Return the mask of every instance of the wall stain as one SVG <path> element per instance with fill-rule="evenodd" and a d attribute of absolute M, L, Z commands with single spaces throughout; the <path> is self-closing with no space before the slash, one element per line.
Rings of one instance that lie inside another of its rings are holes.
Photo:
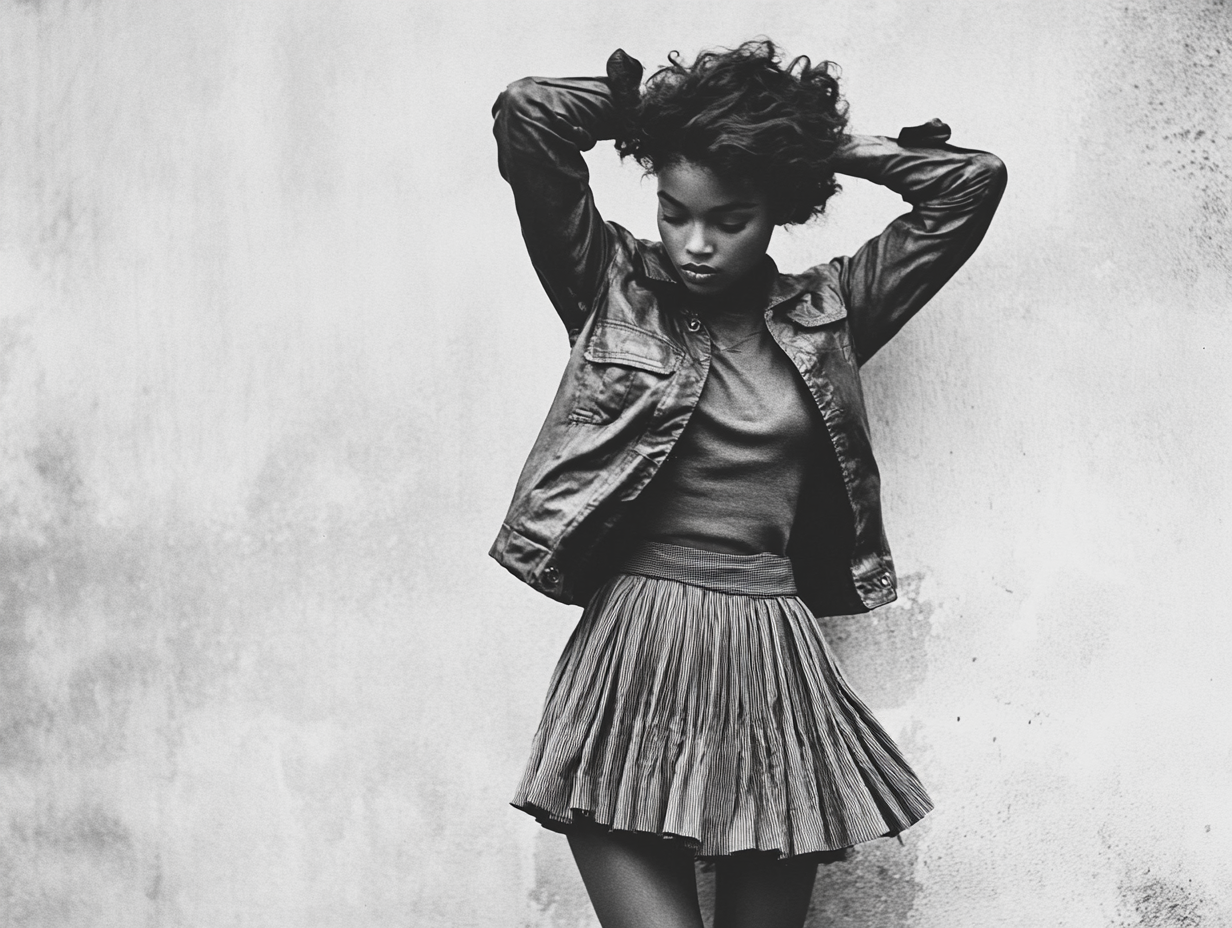
<path fill-rule="evenodd" d="M 575 928 L 594 924 L 594 913 L 570 851 L 565 837 L 542 828 L 535 837 L 534 856 L 535 882 L 528 895 L 536 917 L 528 923 L 536 928 Z"/>
<path fill-rule="evenodd" d="M 1156 245 L 1174 236 L 1185 246 L 1164 251 L 1170 276 L 1184 280 L 1202 276 L 1208 266 L 1226 266 L 1229 257 L 1228 228 L 1232 198 L 1232 160 L 1227 156 L 1232 142 L 1232 125 L 1227 121 L 1226 88 L 1232 81 L 1232 22 L 1225 0 L 1196 0 L 1180 5 L 1163 0 L 1138 0 L 1121 8 L 1116 25 L 1115 57 L 1107 73 L 1124 76 L 1103 90 L 1098 120 L 1142 127 L 1133 133 L 1118 137 L 1119 147 L 1100 152 L 1090 163 L 1101 175 L 1123 177 L 1124 186 L 1135 185 L 1136 193 L 1124 202 L 1135 205 L 1148 191 L 1153 201 L 1159 200 L 1159 186 L 1167 186 L 1174 223 L 1183 223 L 1183 237 L 1175 231 L 1149 238 Z M 1156 222 L 1155 209 L 1140 213 L 1142 221 Z M 1125 62 L 1142 62 L 1142 66 L 1126 71 Z"/>
<path fill-rule="evenodd" d="M 91 756 L 96 762 L 124 757 L 130 750 L 127 727 L 130 715 L 142 693 L 159 682 L 160 661 L 152 655 L 115 650 L 84 659 L 72 672 L 68 682 L 68 713 L 60 724 L 71 724 L 77 733 L 73 743 L 78 756 Z"/>
<path fill-rule="evenodd" d="M 837 660 L 858 694 L 873 708 L 895 708 L 906 704 L 923 683 L 928 671 L 926 641 L 934 608 L 933 604 L 920 598 L 920 590 L 927 573 L 919 572 L 900 577 L 899 597 L 895 602 L 866 614 L 822 619 L 823 630 Z"/>
<path fill-rule="evenodd" d="M 901 846 L 897 840 L 883 839 L 865 843 L 857 847 L 849 860 L 819 868 L 806 928 L 894 928 L 907 925 L 916 898 L 922 888 L 915 878 L 919 836 L 907 833 Z"/>
<path fill-rule="evenodd" d="M 1226 928 L 1232 924 L 1232 913 L 1211 899 L 1199 893 L 1191 886 L 1178 880 L 1145 875 L 1126 881 L 1121 885 L 1120 894 L 1124 912 L 1123 919 L 1119 924 L 1128 928 Z"/>
<path fill-rule="evenodd" d="M 131 858 L 134 842 L 130 830 L 116 817 L 100 807 L 82 806 L 62 817 L 48 816 L 28 825 L 18 821 L 12 823 L 14 833 L 24 841 L 36 846 L 55 848 L 62 851 L 85 853 L 93 857 L 114 862 Z"/>
<path fill-rule="evenodd" d="M 66 431 L 47 430 L 29 449 L 20 449 L 6 475 L 5 500 L 0 527 L 0 767 L 40 765 L 45 736 L 56 726 L 56 709 L 45 697 L 30 665 L 40 657 L 34 639 L 44 615 L 62 615 L 78 606 L 86 559 L 77 540 L 77 529 L 89 508 L 78 471 L 74 441 Z"/>

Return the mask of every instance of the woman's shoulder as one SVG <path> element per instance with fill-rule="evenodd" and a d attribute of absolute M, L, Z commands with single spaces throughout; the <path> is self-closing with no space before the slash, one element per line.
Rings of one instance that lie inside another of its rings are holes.
<path fill-rule="evenodd" d="M 843 265 L 849 258 L 843 257 L 836 257 L 813 266 L 797 274 L 787 276 L 798 282 L 802 288 L 812 290 L 829 288 L 836 285 L 841 274 Z"/>

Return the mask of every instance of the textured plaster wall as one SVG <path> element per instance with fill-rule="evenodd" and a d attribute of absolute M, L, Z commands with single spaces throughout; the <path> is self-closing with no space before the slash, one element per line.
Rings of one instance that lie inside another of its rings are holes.
<path fill-rule="evenodd" d="M 503 84 L 526 73 L 595 73 L 618 44 L 648 62 L 761 33 L 843 65 L 856 129 L 883 133 L 939 115 L 954 125 L 955 143 L 997 151 L 1010 166 L 1010 187 L 984 247 L 935 302 L 865 370 L 903 599 L 871 616 L 827 622 L 849 673 L 929 783 L 939 809 L 898 844 L 880 841 L 818 879 L 812 926 L 1212 927 L 1232 925 L 1232 701 L 1226 577 L 1232 554 L 1227 458 L 1231 440 L 1232 10 L 1224 0 L 695 4 L 429 3 L 287 0 L 0 2 L 0 924 L 7 926 L 521 926 L 563 928 L 595 924 L 563 842 L 507 807 L 552 665 L 576 615 L 508 579 L 484 554 L 565 358 L 565 342 L 521 250 L 510 197 L 496 174 L 487 108 Z M 852 180 L 824 225 L 778 237 L 772 253 L 793 271 L 856 247 L 902 209 L 896 198 Z M 600 204 L 611 217 L 652 236 L 652 188 L 603 147 L 591 156 Z"/>

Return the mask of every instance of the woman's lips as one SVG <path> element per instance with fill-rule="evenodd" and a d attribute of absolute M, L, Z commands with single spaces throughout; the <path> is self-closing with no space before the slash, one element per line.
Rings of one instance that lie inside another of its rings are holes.
<path fill-rule="evenodd" d="M 708 266 L 688 264 L 678 267 L 682 276 L 687 282 L 704 283 L 711 281 L 719 274 L 718 270 Z"/>

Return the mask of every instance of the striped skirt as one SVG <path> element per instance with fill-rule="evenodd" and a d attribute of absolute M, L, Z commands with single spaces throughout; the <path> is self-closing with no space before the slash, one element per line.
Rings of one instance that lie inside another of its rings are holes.
<path fill-rule="evenodd" d="M 929 797 L 893 742 L 843 678 L 812 614 L 796 596 L 789 560 L 772 555 L 729 556 L 663 544 L 645 544 L 590 600 L 555 669 L 527 768 L 512 803 L 556 831 L 585 826 L 651 834 L 684 841 L 698 857 L 720 857 L 747 850 L 771 851 L 780 857 L 814 854 L 832 858 L 857 843 L 905 830 L 932 809 Z"/>

